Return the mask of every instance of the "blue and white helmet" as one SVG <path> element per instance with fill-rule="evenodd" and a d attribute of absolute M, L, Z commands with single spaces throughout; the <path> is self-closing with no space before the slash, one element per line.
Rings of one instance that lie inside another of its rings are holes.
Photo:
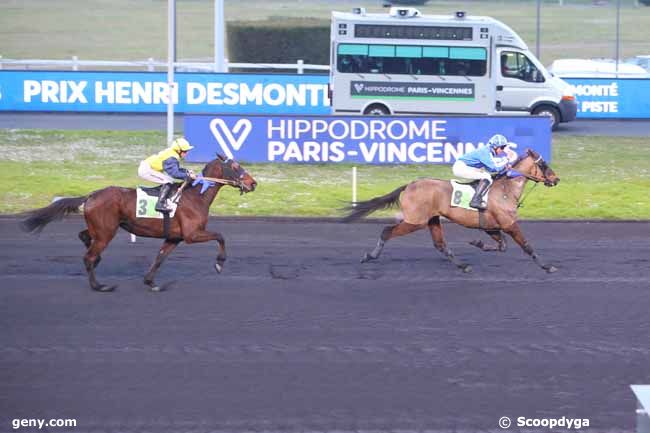
<path fill-rule="evenodd" d="M 508 141 L 505 136 L 504 136 L 500 134 L 494 134 L 489 140 L 487 144 L 491 149 L 494 149 L 507 146 L 508 145 Z"/>

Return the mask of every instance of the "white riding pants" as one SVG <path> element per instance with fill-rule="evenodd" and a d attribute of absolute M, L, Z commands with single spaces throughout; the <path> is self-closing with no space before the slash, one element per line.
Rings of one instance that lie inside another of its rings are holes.
<path fill-rule="evenodd" d="M 469 166 L 462 161 L 457 159 L 452 168 L 453 175 L 464 180 L 468 180 L 468 181 L 484 179 L 487 180 L 491 185 L 492 181 L 492 176 L 485 170 Z"/>
<path fill-rule="evenodd" d="M 174 179 L 170 176 L 165 173 L 154 170 L 146 161 L 142 161 L 138 168 L 138 175 L 143 179 L 155 183 L 159 184 L 174 183 Z"/>

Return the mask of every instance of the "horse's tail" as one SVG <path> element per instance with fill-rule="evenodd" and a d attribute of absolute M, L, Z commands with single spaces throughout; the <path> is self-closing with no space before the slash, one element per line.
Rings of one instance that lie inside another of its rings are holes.
<path fill-rule="evenodd" d="M 390 208 L 399 204 L 401 192 L 409 185 L 407 184 L 401 186 L 390 193 L 383 196 L 373 198 L 369 200 L 360 202 L 355 202 L 346 207 L 345 209 L 351 212 L 340 221 L 346 223 L 354 221 L 366 216 L 375 211 L 382 209 Z"/>
<path fill-rule="evenodd" d="M 72 213 L 78 213 L 80 207 L 88 198 L 88 196 L 68 198 L 60 199 L 45 207 L 29 211 L 24 214 L 26 217 L 21 223 L 22 230 L 29 233 L 38 233 L 42 231 L 46 225 L 53 221 L 62 219 L 65 216 Z"/>

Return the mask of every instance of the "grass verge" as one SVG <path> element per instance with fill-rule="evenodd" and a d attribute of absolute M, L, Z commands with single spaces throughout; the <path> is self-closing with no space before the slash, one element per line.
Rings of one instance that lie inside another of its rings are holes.
<path fill-rule="evenodd" d="M 56 196 L 82 195 L 109 185 L 134 186 L 141 183 L 136 172 L 140 160 L 164 147 L 165 135 L 157 132 L 6 130 L 0 130 L 0 144 L 4 154 L 0 162 L 0 213 L 14 213 L 46 205 Z M 650 219 L 650 156 L 646 153 L 647 138 L 598 137 L 555 137 L 552 166 L 562 180 L 557 188 L 536 187 L 519 213 L 525 219 Z M 233 188 L 224 188 L 210 210 L 215 215 L 259 216 L 341 216 L 340 208 L 351 199 L 351 165 L 244 164 L 260 184 L 256 192 L 242 196 Z M 451 178 L 450 166 L 414 165 L 358 167 L 358 199 L 363 200 L 390 192 L 396 187 L 419 177 Z M 376 215 L 392 216 L 395 210 Z M 202 166 L 187 164 L 197 171 Z"/>

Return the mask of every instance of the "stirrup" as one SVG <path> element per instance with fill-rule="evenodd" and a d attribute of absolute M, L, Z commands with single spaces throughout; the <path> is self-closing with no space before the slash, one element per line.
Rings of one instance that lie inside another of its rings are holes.
<path fill-rule="evenodd" d="M 160 203 L 160 202 L 156 204 L 155 209 L 158 212 L 162 213 L 166 213 L 170 212 L 170 210 L 166 205 L 165 203 Z"/>
<path fill-rule="evenodd" d="M 488 209 L 487 208 L 487 207 L 483 201 L 483 200 L 481 197 L 478 202 L 474 200 L 470 201 L 469 206 L 475 209 L 482 210 Z"/>

